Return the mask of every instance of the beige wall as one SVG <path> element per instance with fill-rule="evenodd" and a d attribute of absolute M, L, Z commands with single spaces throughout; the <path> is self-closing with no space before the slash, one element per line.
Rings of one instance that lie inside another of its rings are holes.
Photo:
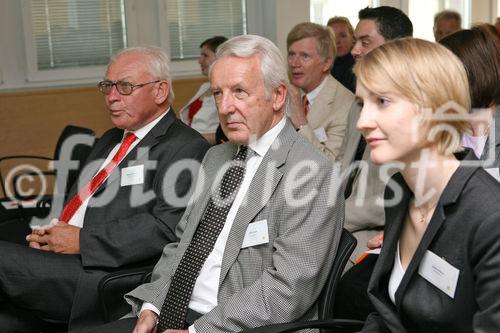
<path fill-rule="evenodd" d="M 91 128 L 100 136 L 103 132 L 112 127 L 111 123 L 107 114 L 102 96 L 95 87 L 78 87 L 76 88 L 66 88 L 0 93 L 0 157 L 15 155 L 39 155 L 52 157 L 56 142 L 63 128 L 68 124 L 76 125 Z M 173 105 L 174 110 L 178 111 L 195 93 L 205 78 L 196 78 L 175 80 L 173 84 L 176 98 Z M 3 176 L 7 173 L 12 164 L 3 162 L 0 166 Z"/>

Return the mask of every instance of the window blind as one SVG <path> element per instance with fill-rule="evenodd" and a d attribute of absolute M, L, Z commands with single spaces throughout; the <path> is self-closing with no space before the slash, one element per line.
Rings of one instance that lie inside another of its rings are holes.
<path fill-rule="evenodd" d="M 125 19 L 124 0 L 31 0 L 32 32 L 35 44 L 38 70 L 47 70 L 69 68 L 77 68 L 89 66 L 106 65 L 113 53 L 127 45 Z"/>
<path fill-rule="evenodd" d="M 170 53 L 172 59 L 190 59 L 199 57 L 199 44 L 208 38 L 218 35 L 222 35 L 228 38 L 246 33 L 246 23 L 245 0 L 167 0 L 167 17 L 169 33 Z"/>

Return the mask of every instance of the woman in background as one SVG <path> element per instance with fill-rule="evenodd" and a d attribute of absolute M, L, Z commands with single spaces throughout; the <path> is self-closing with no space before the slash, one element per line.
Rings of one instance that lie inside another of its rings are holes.
<path fill-rule="evenodd" d="M 354 93 L 355 91 L 355 77 L 352 70 L 355 62 L 353 57 L 350 52 L 354 44 L 354 33 L 352 25 L 347 17 L 340 16 L 336 16 L 329 19 L 327 25 L 329 27 L 334 31 L 335 35 L 336 46 L 337 54 L 330 74 L 347 88 Z"/>
<path fill-rule="evenodd" d="M 368 318 L 361 332 L 500 332 L 500 241 L 500 185 L 481 166 L 466 167 L 452 154 L 460 149 L 460 136 L 471 130 L 467 117 L 470 107 L 469 88 L 465 70 L 459 59 L 443 46 L 419 39 L 401 39 L 386 43 L 363 57 L 355 66 L 357 81 L 356 94 L 363 106 L 357 125 L 371 148 L 371 159 L 376 163 L 396 167 L 401 171 L 389 181 L 385 196 L 386 218 L 384 244 L 369 283 L 368 294 L 376 310 Z"/>
<path fill-rule="evenodd" d="M 481 24 L 470 29 L 465 29 L 454 33 L 442 39 L 440 43 L 452 51 L 464 64 L 468 77 L 471 96 L 471 117 L 472 135 L 465 134 L 462 139 L 462 146 L 472 149 L 478 159 L 483 160 L 491 159 L 493 163 L 485 165 L 486 170 L 500 181 L 500 175 L 498 170 L 500 166 L 500 112 L 498 108 L 500 104 L 500 42 L 500 35 L 492 25 Z M 490 130 L 493 118 L 495 121 L 493 128 L 495 132 L 493 145 L 494 149 L 490 149 Z"/>
<path fill-rule="evenodd" d="M 180 112 L 180 117 L 182 121 L 203 135 L 210 144 L 215 144 L 215 133 L 219 123 L 219 119 L 214 99 L 210 90 L 210 83 L 207 82 L 202 84 L 197 92 L 191 99 L 186 106 L 183 107 Z M 202 42 L 200 46 L 200 56 L 198 61 L 203 75 L 208 77 L 208 71 L 210 66 L 215 59 L 215 53 L 218 46 L 228 39 L 223 36 L 215 36 Z"/>

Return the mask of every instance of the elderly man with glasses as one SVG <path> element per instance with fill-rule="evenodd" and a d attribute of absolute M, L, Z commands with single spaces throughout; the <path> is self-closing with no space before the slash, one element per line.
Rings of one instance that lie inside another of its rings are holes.
<path fill-rule="evenodd" d="M 153 262 L 159 257 L 165 244 L 176 240 L 175 229 L 183 213 L 193 187 L 192 180 L 209 145 L 199 134 L 178 120 L 170 106 L 173 96 L 167 56 L 161 49 L 138 47 L 121 50 L 109 63 L 104 80 L 97 85 L 104 98 L 114 128 L 106 132 L 93 148 L 79 181 L 73 187 L 61 212 L 51 212 L 54 221 L 49 225 L 35 230 L 26 237 L 29 247 L 0 241 L 0 326 L 3 332 L 39 332 L 46 322 L 68 323 L 68 331 L 81 327 L 88 327 L 102 323 L 97 294 L 97 284 L 107 272 L 125 267 Z"/>

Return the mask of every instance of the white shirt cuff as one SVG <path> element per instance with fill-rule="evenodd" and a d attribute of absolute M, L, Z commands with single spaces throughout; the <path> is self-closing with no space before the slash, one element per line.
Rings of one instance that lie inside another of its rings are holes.
<path fill-rule="evenodd" d="M 149 303 L 148 303 L 144 302 L 139 312 L 138 317 L 139 317 L 142 312 L 146 310 L 149 310 L 155 313 L 159 316 L 160 314 L 160 312 L 153 304 Z"/>
<path fill-rule="evenodd" d="M 188 327 L 188 332 L 191 333 L 196 333 L 196 331 L 194 327 L 194 325 L 192 325 Z"/>

